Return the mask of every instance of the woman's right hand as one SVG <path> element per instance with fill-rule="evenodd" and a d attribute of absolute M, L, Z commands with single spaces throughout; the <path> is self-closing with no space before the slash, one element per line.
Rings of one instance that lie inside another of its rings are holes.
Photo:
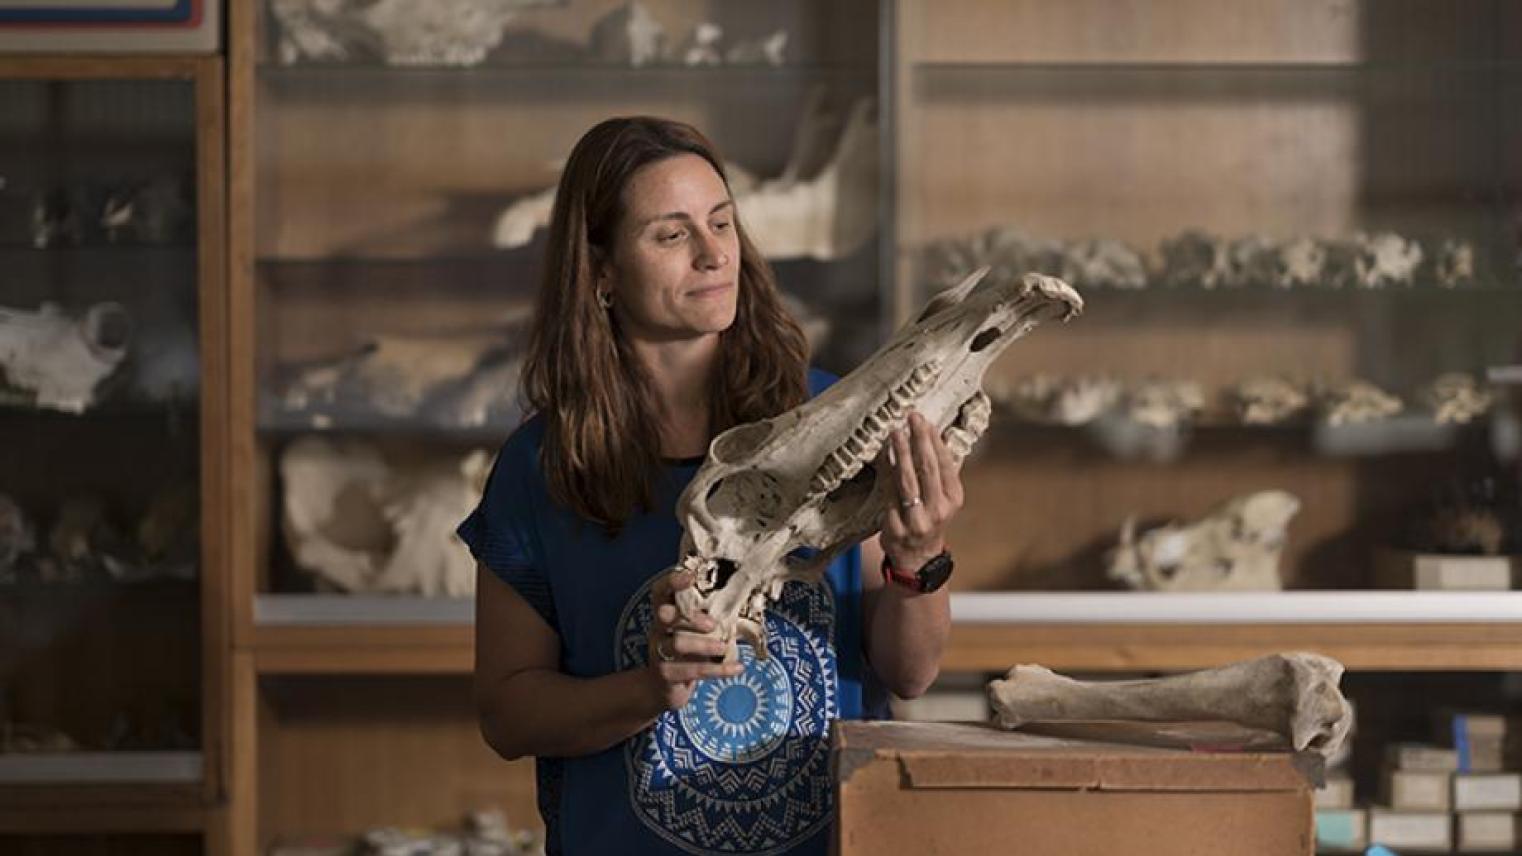
<path fill-rule="evenodd" d="M 651 602 L 654 618 L 649 628 L 647 673 L 660 696 L 664 709 L 673 710 L 682 708 L 690 699 L 696 680 L 737 676 L 743 672 L 743 663 L 723 663 L 727 647 L 723 641 L 705 634 L 715 629 L 715 622 L 705 613 L 699 614 L 691 622 L 682 617 L 675 601 L 675 593 L 695 584 L 692 574 L 674 569 L 656 579 L 651 588 Z"/>

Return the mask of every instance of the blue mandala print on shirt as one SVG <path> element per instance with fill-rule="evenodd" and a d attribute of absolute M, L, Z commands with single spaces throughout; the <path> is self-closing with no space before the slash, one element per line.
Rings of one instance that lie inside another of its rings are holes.
<path fill-rule="evenodd" d="M 655 832 L 684 850 L 698 854 L 774 854 L 797 845 L 831 821 L 833 800 L 828 764 L 829 723 L 838 716 L 836 658 L 833 644 L 834 602 L 828 585 L 789 582 L 766 614 L 769 659 L 759 660 L 748 645 L 739 646 L 745 671 L 737 677 L 699 682 L 688 704 L 679 711 L 667 711 L 652 727 L 624 744 L 633 813 Z M 652 619 L 647 585 L 636 592 L 623 612 L 617 642 L 620 669 L 645 664 L 647 629 Z"/>

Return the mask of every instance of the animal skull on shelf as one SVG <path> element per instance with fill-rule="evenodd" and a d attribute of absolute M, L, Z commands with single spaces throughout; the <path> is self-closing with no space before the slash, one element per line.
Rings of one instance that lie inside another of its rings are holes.
<path fill-rule="evenodd" d="M 677 514 L 685 529 L 681 559 L 674 570 L 692 573 L 696 584 L 677 593 L 677 607 L 688 618 L 705 609 L 717 626 L 711 634 L 729 643 L 729 658 L 737 657 L 735 642 L 749 641 L 758 657 L 766 657 L 764 609 L 788 580 L 817 582 L 834 556 L 880 529 L 891 486 L 887 468 L 874 459 L 913 408 L 937 428 L 954 456 L 960 461 L 985 430 L 991 407 L 981 387 L 984 372 L 1005 347 L 1048 318 L 1071 318 L 1083 309 L 1082 298 L 1061 279 L 1029 273 L 1022 280 L 981 283 L 987 267 L 930 300 L 920 315 L 857 369 L 812 400 L 777 417 L 733 427 L 712 440 L 707 459 L 678 500 Z"/>
<path fill-rule="evenodd" d="M 1289 523 L 1302 506 L 1297 496 L 1281 490 L 1267 490 L 1232 498 L 1192 525 L 1169 524 L 1135 535 L 1135 517 L 1125 520 L 1117 547 L 1109 555 L 1108 576 L 1134 589 L 1160 591 L 1250 590 L 1281 590 L 1283 586 L 1278 566 Z"/>

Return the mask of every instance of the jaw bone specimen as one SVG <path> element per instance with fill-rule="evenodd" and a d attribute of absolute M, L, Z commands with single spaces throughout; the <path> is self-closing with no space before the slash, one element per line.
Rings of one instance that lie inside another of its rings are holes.
<path fill-rule="evenodd" d="M 991 403 L 980 387 L 985 370 L 1005 347 L 1047 319 L 1073 317 L 1083 308 L 1080 296 L 1060 279 L 1029 273 L 1021 282 L 981 283 L 986 267 L 930 301 L 920 315 L 856 370 L 812 400 L 777 417 L 732 428 L 713 440 L 706 460 L 678 501 L 677 514 L 685 529 L 681 560 L 673 570 L 694 574 L 695 585 L 677 593 L 677 606 L 688 618 L 705 609 L 718 627 L 711 634 L 728 642 L 731 660 L 741 638 L 751 643 L 758 657 L 766 657 L 764 608 L 788 580 L 817 582 L 834 556 L 880 529 L 890 492 L 890 470 L 876 458 L 912 408 L 938 429 L 956 459 L 963 458 L 987 426 Z"/>
<path fill-rule="evenodd" d="M 1192 722 L 1223 721 L 1274 732 L 1286 738 L 1296 751 L 1311 751 L 1325 759 L 1337 752 L 1353 725 L 1352 709 L 1338 687 L 1344 666 L 1323 655 L 1296 652 L 1270 655 L 1221 667 L 1156 679 L 1102 682 L 1076 681 L 1036 665 L 1017 665 L 1003 679 L 989 682 L 988 693 L 998 725 L 1011 730 L 1033 722 L 1117 720 L 1160 722 Z"/>

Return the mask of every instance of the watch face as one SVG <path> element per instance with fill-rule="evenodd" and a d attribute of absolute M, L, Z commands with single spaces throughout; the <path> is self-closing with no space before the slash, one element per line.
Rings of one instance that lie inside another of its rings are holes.
<path fill-rule="evenodd" d="M 920 584 L 920 590 L 925 593 L 934 592 L 944 585 L 952 573 L 953 564 L 949 553 L 943 552 L 930 560 L 918 573 Z"/>

